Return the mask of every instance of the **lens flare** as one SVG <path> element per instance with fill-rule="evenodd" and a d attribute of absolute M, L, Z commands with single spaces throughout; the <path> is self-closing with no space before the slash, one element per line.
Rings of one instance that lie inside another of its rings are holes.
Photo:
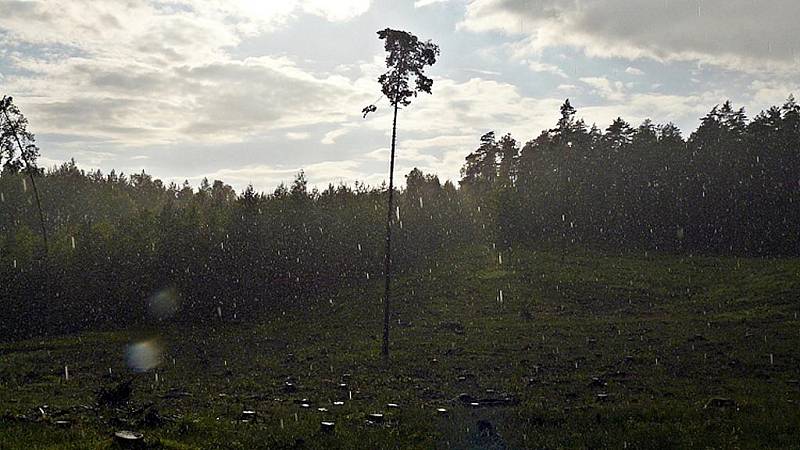
<path fill-rule="evenodd" d="M 126 362 L 129 368 L 137 372 L 144 372 L 156 368 L 161 364 L 163 351 L 162 347 L 158 341 L 154 339 L 128 345 L 126 352 Z"/>
<path fill-rule="evenodd" d="M 177 290 L 174 288 L 169 288 L 159 291 L 148 299 L 148 312 L 154 319 L 163 320 L 169 318 L 175 315 L 179 308 L 179 296 Z"/>

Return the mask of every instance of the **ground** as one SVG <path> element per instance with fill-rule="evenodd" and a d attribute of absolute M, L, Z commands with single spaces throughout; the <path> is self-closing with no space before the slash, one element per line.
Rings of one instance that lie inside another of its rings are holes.
<path fill-rule="evenodd" d="M 142 329 L 83 334 L 0 344 L 0 449 L 79 448 L 118 448 L 112 434 L 119 429 L 143 432 L 146 448 L 607 448 L 796 448 L 800 439 L 800 318 L 800 260 L 574 253 L 522 251 L 502 252 L 502 264 L 496 250 L 475 248 L 449 255 L 419 273 L 402 275 L 396 284 L 391 359 L 386 363 L 379 354 L 382 313 L 380 281 L 306 301 L 311 307 L 287 306 L 258 319 L 193 328 L 165 322 Z M 124 362 L 127 345 L 154 338 L 164 350 L 161 366 L 153 370 L 133 374 Z M 321 430 L 321 421 L 335 422 L 331 433 Z M 369 420 L 372 413 L 383 413 L 383 420 Z M 123 382 L 132 379 L 129 399 Z"/>

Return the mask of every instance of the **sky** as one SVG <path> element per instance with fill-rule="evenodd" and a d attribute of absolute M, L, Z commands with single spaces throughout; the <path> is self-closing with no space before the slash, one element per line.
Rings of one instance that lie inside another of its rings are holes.
<path fill-rule="evenodd" d="M 220 179 L 240 191 L 249 184 L 267 193 L 303 169 L 313 187 L 358 181 L 377 186 L 387 179 L 392 110 L 381 96 L 377 77 L 385 70 L 383 46 L 375 31 L 388 27 L 408 31 L 441 46 L 440 60 L 426 72 L 434 79 L 432 95 L 421 95 L 399 113 L 397 176 L 401 179 L 414 167 L 456 181 L 464 159 L 485 132 L 510 133 L 522 144 L 555 125 L 559 107 L 568 97 L 580 116 L 604 130 L 618 116 L 636 126 L 648 117 L 657 123 L 675 122 L 687 136 L 712 107 L 729 99 L 737 106 L 745 106 L 750 117 L 800 91 L 800 36 L 797 32 L 800 4 L 797 0 L 267 0 L 70 0 L 24 1 L 0 0 L 0 93 L 12 95 L 30 123 L 41 149 L 40 165 L 49 166 L 74 158 L 81 168 L 130 173 L 145 171 L 162 180 L 197 185 L 203 178 Z M 375 102 L 379 111 L 362 119 L 361 109 Z"/>

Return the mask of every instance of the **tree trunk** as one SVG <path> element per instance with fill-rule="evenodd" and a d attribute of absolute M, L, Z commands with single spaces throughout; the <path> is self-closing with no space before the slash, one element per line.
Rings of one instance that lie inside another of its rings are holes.
<path fill-rule="evenodd" d="M 25 164 L 25 168 L 29 176 L 35 196 L 44 245 L 45 257 L 47 257 L 49 250 L 48 240 L 44 217 L 41 205 L 40 196 L 33 175 L 33 169 L 30 164 L 24 156 L 24 150 L 23 148 L 15 127 L 4 105 L 2 111 L 8 122 L 12 128 L 12 131 L 20 152 L 20 156 Z"/>
<path fill-rule="evenodd" d="M 395 102 L 394 111 L 390 163 L 390 170 L 388 200 L 388 208 L 386 234 L 385 259 L 384 257 L 385 267 L 384 320 L 382 354 L 387 360 L 389 355 L 389 333 L 390 311 L 390 291 L 391 269 L 391 238 L 393 206 L 393 182 L 396 141 L 396 131 L 398 106 Z"/>
<path fill-rule="evenodd" d="M 49 248 L 48 239 L 43 212 L 41 204 L 39 192 L 34 178 L 32 169 L 28 166 L 28 172 L 35 198 L 37 207 L 43 240 L 45 253 L 45 258 L 47 258 L 49 253 Z"/>

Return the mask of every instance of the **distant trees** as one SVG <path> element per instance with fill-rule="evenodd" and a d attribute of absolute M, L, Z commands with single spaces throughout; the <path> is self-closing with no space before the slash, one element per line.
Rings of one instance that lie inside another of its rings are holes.
<path fill-rule="evenodd" d="M 36 229 L 35 208 L 30 187 L 22 185 L 27 174 L 4 172 L 0 180 L 0 336 L 30 335 L 138 324 L 147 319 L 147 300 L 161 290 L 174 288 L 183 298 L 177 319 L 201 323 L 245 319 L 290 308 L 316 308 L 318 300 L 349 287 L 358 288 L 381 281 L 384 257 L 385 187 L 331 185 L 322 192 L 309 188 L 304 174 L 270 194 L 257 193 L 250 187 L 238 195 L 222 181 L 203 181 L 198 189 L 171 184 L 167 185 L 143 172 L 132 175 L 82 171 L 71 161 L 42 173 L 36 180 L 53 199 L 43 204 L 52 228 L 49 297 L 42 289 L 46 275 L 39 265 L 42 236 L 32 231 Z M 436 255 L 475 240 L 473 218 L 463 213 L 460 194 L 450 183 L 441 186 L 437 177 L 415 170 L 408 174 L 408 187 L 396 200 L 403 213 L 394 235 L 399 244 L 394 253 L 399 273 L 428 271 Z"/>
<path fill-rule="evenodd" d="M 505 154 L 491 132 L 481 136 L 479 148 L 466 157 L 461 182 L 466 194 L 484 205 L 497 205 L 494 218 L 501 242 L 543 246 L 569 244 L 625 250 L 635 249 L 728 254 L 800 254 L 798 201 L 800 186 L 800 108 L 791 96 L 783 106 L 768 109 L 748 122 L 743 108 L 735 109 L 729 101 L 712 109 L 701 121 L 700 127 L 685 140 L 674 124 L 658 125 L 648 119 L 636 128 L 618 117 L 602 132 L 595 126 L 587 127 L 568 100 L 562 105 L 556 126 L 525 144 L 517 158 L 512 150 Z M 513 139 L 506 136 L 508 149 Z"/>
<path fill-rule="evenodd" d="M 489 132 L 480 137 L 480 146 L 466 157 L 466 163 L 462 169 L 462 175 L 461 186 L 476 193 L 486 193 L 494 184 L 498 177 L 498 156 L 500 150 L 496 141 L 495 132 Z"/>
<path fill-rule="evenodd" d="M 331 185 L 322 191 L 310 188 L 304 174 L 266 194 L 247 188 L 240 195 L 224 182 L 204 180 L 195 191 L 187 184 L 165 184 L 146 173 L 86 172 L 71 161 L 47 171 L 36 169 L 35 181 L 48 200 L 41 204 L 51 234 L 46 274 L 42 269 L 42 236 L 31 184 L 23 162 L 0 173 L 0 338 L 135 324 L 146 321 L 148 298 L 165 289 L 174 289 L 183 298 L 177 320 L 204 322 L 239 320 L 293 308 L 319 308 L 340 289 L 374 287 L 385 274 L 386 188 L 382 187 Z M 743 111 L 725 103 L 709 112 L 687 139 L 675 125 L 646 121 L 635 127 L 618 118 L 603 131 L 580 120 L 571 104 L 564 103 L 555 126 L 521 146 L 509 135 L 484 134 L 466 159 L 460 188 L 416 169 L 407 174 L 405 190 L 397 191 L 393 232 L 395 271 L 419 277 L 449 253 L 473 245 L 570 249 L 574 248 L 624 252 L 655 251 L 688 254 L 761 255 L 800 255 L 800 108 L 792 97 L 784 105 L 767 109 L 748 121 Z M 11 153 L 3 146 L 3 165 Z M 19 157 L 19 145 L 12 141 L 15 157 Z"/>

